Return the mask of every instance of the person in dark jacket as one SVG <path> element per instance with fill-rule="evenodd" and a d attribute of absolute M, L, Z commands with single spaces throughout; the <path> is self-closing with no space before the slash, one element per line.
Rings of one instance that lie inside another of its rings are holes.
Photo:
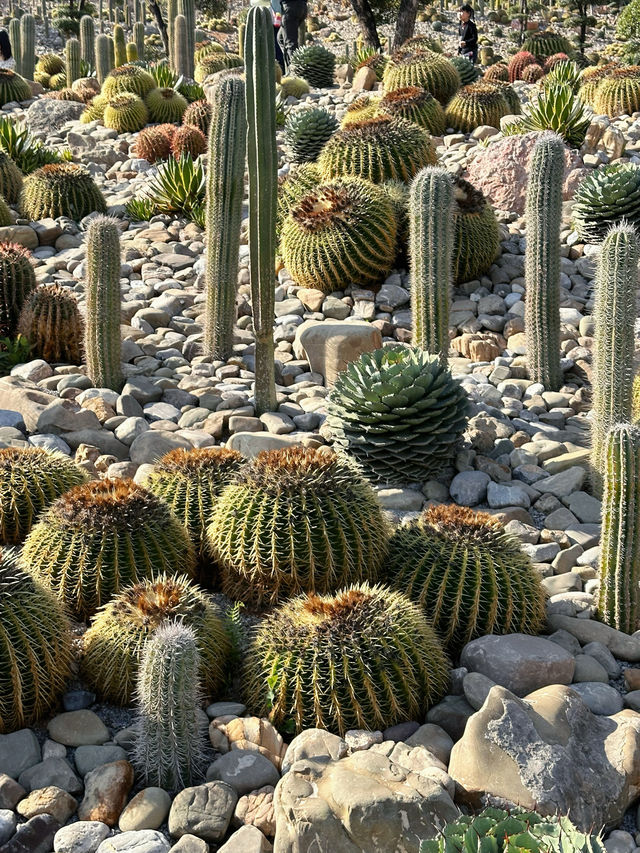
<path fill-rule="evenodd" d="M 300 26 L 306 18 L 308 9 L 306 0 L 281 0 L 282 17 L 278 37 L 284 58 L 285 67 L 288 74 L 293 52 L 298 48 L 298 31 Z"/>
<path fill-rule="evenodd" d="M 459 42 L 458 54 L 465 56 L 474 63 L 477 63 L 478 43 L 478 37 L 477 28 L 474 20 L 474 11 L 470 4 L 465 4 L 460 7 Z"/>

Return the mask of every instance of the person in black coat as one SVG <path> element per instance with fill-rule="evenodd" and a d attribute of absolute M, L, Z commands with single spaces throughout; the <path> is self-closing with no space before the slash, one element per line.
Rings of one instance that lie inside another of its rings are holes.
<path fill-rule="evenodd" d="M 474 11 L 470 4 L 465 4 L 460 8 L 459 43 L 458 54 L 465 56 L 474 63 L 477 63 L 478 43 L 478 34 L 476 25 L 474 21 Z"/>

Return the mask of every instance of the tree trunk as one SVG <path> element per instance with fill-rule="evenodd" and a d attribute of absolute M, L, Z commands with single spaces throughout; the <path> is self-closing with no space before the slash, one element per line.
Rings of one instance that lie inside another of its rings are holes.
<path fill-rule="evenodd" d="M 393 48 L 396 50 L 409 39 L 414 35 L 418 5 L 418 0 L 401 0 L 395 30 Z"/>
<path fill-rule="evenodd" d="M 157 0 L 150 0 L 149 7 L 155 18 L 163 43 L 163 44 L 167 57 L 169 57 L 169 45 L 167 27 L 162 15 L 162 12 L 158 4 Z"/>
<path fill-rule="evenodd" d="M 374 12 L 368 0 L 351 0 L 351 4 L 357 17 L 365 42 L 376 50 L 380 50 L 381 46 L 378 34 Z"/>

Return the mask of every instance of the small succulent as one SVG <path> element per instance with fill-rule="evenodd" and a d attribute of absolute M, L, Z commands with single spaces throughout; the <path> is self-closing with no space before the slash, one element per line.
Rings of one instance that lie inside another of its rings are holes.
<path fill-rule="evenodd" d="M 573 226 L 581 241 L 592 243 L 601 241 L 611 226 L 624 220 L 635 225 L 640 225 L 640 167 L 631 163 L 613 163 L 591 171 L 580 183 L 574 195 L 572 208 Z"/>
<path fill-rule="evenodd" d="M 304 79 L 312 86 L 319 88 L 331 87 L 334 81 L 335 63 L 336 58 L 334 54 L 320 44 L 302 45 L 295 50 L 292 56 L 290 69 L 293 74 Z"/>
<path fill-rule="evenodd" d="M 285 122 L 284 140 L 291 162 L 311 162 L 316 160 L 323 146 L 338 128 L 338 123 L 334 116 L 325 109 L 320 107 L 309 107 L 290 113 Z"/>
<path fill-rule="evenodd" d="M 570 147 L 578 148 L 584 140 L 591 121 L 581 101 L 575 96 L 570 87 L 562 84 L 556 84 L 543 88 L 538 97 L 529 103 L 523 115 L 516 124 L 503 127 L 503 133 L 508 134 L 550 130 L 556 132 Z"/>

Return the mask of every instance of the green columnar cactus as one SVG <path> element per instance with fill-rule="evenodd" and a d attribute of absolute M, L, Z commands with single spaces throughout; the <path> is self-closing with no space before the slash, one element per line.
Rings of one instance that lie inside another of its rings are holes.
<path fill-rule="evenodd" d="M 139 59 L 143 61 L 145 56 L 144 31 L 144 24 L 140 19 L 133 25 L 133 40 L 136 45 Z"/>
<path fill-rule="evenodd" d="M 606 434 L 601 451 L 601 472 L 604 482 L 604 492 L 602 510 L 602 533 L 600 547 L 600 584 L 598 608 L 600 617 L 605 623 L 630 635 L 637 630 L 640 624 L 640 497 L 638 493 L 638 484 L 640 477 L 640 427 L 623 423 L 615 426 Z"/>
<path fill-rule="evenodd" d="M 76 299 L 70 289 L 54 284 L 40 286 L 31 292 L 22 309 L 19 321 L 19 332 L 25 336 L 32 346 L 32 357 L 42 358 L 50 363 L 64 362 L 79 365 L 82 361 L 82 343 L 84 336 L 84 324 L 78 308 Z"/>
<path fill-rule="evenodd" d="M 138 61 L 138 52 L 136 44 L 133 42 L 129 42 L 126 46 L 126 55 L 128 63 L 132 63 Z"/>
<path fill-rule="evenodd" d="M 116 64 L 115 59 L 115 45 L 113 37 L 109 37 L 108 44 L 109 55 L 111 68 L 115 68 Z"/>
<path fill-rule="evenodd" d="M 205 764 L 205 730 L 200 718 L 200 682 L 199 678 L 200 660 L 197 639 L 192 629 L 178 622 L 160 626 L 145 644 L 137 685 L 137 703 L 139 711 L 136 733 L 133 762 L 146 785 L 159 786 L 174 793 L 202 780 Z"/>
<path fill-rule="evenodd" d="M 99 34 L 95 40 L 95 51 L 96 75 L 99 83 L 102 85 L 107 78 L 113 67 L 111 60 L 110 45 L 111 40 L 109 36 L 104 34 Z"/>
<path fill-rule="evenodd" d="M 292 718 L 296 732 L 311 727 L 327 728 L 342 735 L 349 729 L 380 729 L 408 719 L 422 718 L 428 707 L 439 700 L 449 684 L 449 664 L 440 644 L 424 613 L 403 594 L 383 587 L 364 584 L 343 589 L 334 596 L 313 594 L 299 597 L 283 605 L 265 619 L 255 634 L 246 661 L 248 703 L 260 715 L 269 715 L 275 726 L 283 726 Z"/>
<path fill-rule="evenodd" d="M 24 449 L 10 448 L 0 449 L 0 545 L 20 544 L 30 531 L 39 513 L 69 489 L 88 480 L 86 472 L 61 453 L 53 453 L 34 446 Z"/>
<path fill-rule="evenodd" d="M 598 262 L 595 285 L 593 383 L 592 464 L 594 486 L 598 494 L 602 489 L 602 479 L 605 474 L 605 441 L 608 430 L 618 423 L 630 421 L 632 410 L 634 367 L 634 326 L 636 315 L 636 300 L 639 286 L 638 269 L 640 250 L 636 233 L 630 224 L 622 224 L 612 228 L 605 238 Z"/>
<path fill-rule="evenodd" d="M 120 234 L 117 222 L 106 217 L 93 219 L 87 230 L 86 332 L 85 347 L 88 374 L 96 386 L 119 390 L 122 384 L 120 322 L 121 311 L 120 290 Z"/>
<path fill-rule="evenodd" d="M 105 479 L 74 487 L 55 501 L 43 512 L 25 540 L 21 557 L 24 567 L 35 577 L 45 582 L 72 613 L 83 619 L 88 618 L 122 589 L 145 578 L 155 577 L 163 572 L 172 575 L 183 573 L 194 574 L 195 552 L 186 532 L 164 502 L 130 480 L 111 480 Z"/>
<path fill-rule="evenodd" d="M 124 29 L 121 25 L 116 24 L 113 29 L 113 37 L 115 56 L 115 66 L 120 67 L 126 65 L 127 61 L 126 52 L 126 41 Z"/>
<path fill-rule="evenodd" d="M 115 22 L 115 5 L 114 0 L 108 0 L 108 18 L 110 22 Z"/>
<path fill-rule="evenodd" d="M 71 634 L 69 622 L 61 606 L 50 591 L 19 568 L 15 553 L 10 548 L 0 553 L 0 734 L 10 733 L 29 725 L 42 717 L 57 701 L 66 688 L 71 668 Z"/>
<path fill-rule="evenodd" d="M 43 166 L 25 178 L 20 200 L 23 214 L 34 221 L 48 217 L 55 218 L 62 216 L 68 216 L 77 221 L 94 212 L 105 213 L 106 203 L 101 192 L 85 167 L 75 164 L 65 162 Z"/>
<path fill-rule="evenodd" d="M 244 458 L 236 451 L 216 447 L 196 449 L 188 451 L 180 449 L 169 452 L 159 460 L 145 482 L 145 487 L 167 503 L 176 517 L 182 522 L 199 552 L 204 553 L 206 538 L 206 529 L 211 520 L 212 513 L 218 499 L 224 488 L 231 482 L 241 466 Z"/>
<path fill-rule="evenodd" d="M 527 225 L 525 263 L 526 302 L 525 317 L 525 329 L 529 375 L 532 380 L 543 384 L 547 390 L 558 390 L 562 381 L 560 362 L 560 232 L 562 216 L 562 187 L 564 168 L 564 144 L 559 136 L 550 132 L 542 135 L 534 148 L 530 167 L 526 201 L 526 221 Z"/>
<path fill-rule="evenodd" d="M 36 36 L 35 19 L 32 14 L 24 14 L 20 20 L 20 41 L 21 69 L 20 74 L 28 80 L 33 80 L 34 76 L 35 62 L 35 40 Z"/>
<path fill-rule="evenodd" d="M 125 27 L 128 31 L 131 27 L 131 7 L 129 3 L 125 0 L 124 5 L 124 21 Z"/>
<path fill-rule="evenodd" d="M 442 364 L 446 366 L 449 347 L 448 323 L 452 276 L 452 263 L 454 244 L 454 187 L 451 175 L 445 168 L 429 167 L 418 173 L 411 186 L 409 205 L 411 276 L 411 302 L 413 322 L 413 344 L 434 355 L 439 355 Z"/>
<path fill-rule="evenodd" d="M 287 448 L 261 453 L 246 465 L 218 499 L 207 534 L 211 552 L 222 569 L 224 591 L 231 597 L 257 607 L 272 604 L 303 591 L 327 593 L 345 584 L 375 579 L 385 556 L 387 529 L 374 489 L 353 470 L 352 466 L 335 456 L 304 448 Z"/>
<path fill-rule="evenodd" d="M 468 641 L 482 635 L 516 633 L 537 634 L 545 624 L 545 595 L 535 569 L 516 538 L 506 534 L 501 523 L 488 514 L 453 505 L 441 505 L 430 508 L 419 518 L 399 528 L 391 538 L 387 566 L 392 584 L 423 608 L 445 646 L 455 656 Z"/>
<path fill-rule="evenodd" d="M 21 43 L 20 20 L 17 18 L 13 18 L 9 23 L 9 36 L 11 47 L 12 56 L 15 61 L 16 74 L 21 75 L 22 70 L 21 51 Z"/>
<path fill-rule="evenodd" d="M 190 79 L 194 78 L 195 34 L 196 27 L 195 20 L 195 0 L 177 0 L 178 4 L 178 15 L 184 16 L 186 25 L 186 57 L 184 67 L 184 75 Z"/>
<path fill-rule="evenodd" d="M 99 611 L 83 638 L 82 671 L 83 679 L 105 700 L 123 705 L 132 701 L 145 642 L 157 628 L 169 622 L 179 620 L 193 630 L 199 643 L 202 655 L 199 676 L 208 695 L 216 695 L 224 685 L 231 644 L 224 615 L 218 606 L 186 576 L 171 577 L 165 575 L 149 580 L 145 580 L 122 591 Z"/>
<path fill-rule="evenodd" d="M 66 70 L 67 76 L 67 86 L 70 88 L 75 80 L 80 78 L 81 74 L 80 68 L 81 58 L 81 48 L 79 40 L 75 38 L 71 38 L 67 40 L 65 47 Z"/>
<path fill-rule="evenodd" d="M 98 11 L 99 29 L 100 33 L 104 33 L 104 17 L 103 0 L 99 0 L 98 5 Z"/>
<path fill-rule="evenodd" d="M 31 253 L 20 244 L 0 243 L 0 338 L 8 337 L 13 338 L 17 332 L 20 313 L 27 298 L 36 286 L 35 272 L 31 262 Z"/>
<path fill-rule="evenodd" d="M 245 106 L 245 83 L 240 77 L 231 77 L 221 81 L 211 92 L 212 113 L 209 142 L 206 214 L 207 248 L 205 275 L 206 303 L 205 326 L 203 344 L 205 352 L 216 359 L 224 359 L 233 353 L 233 331 L 236 315 L 236 293 L 244 185 L 247 125 Z"/>
<path fill-rule="evenodd" d="M 188 65 L 188 52 L 187 22 L 184 15 L 177 15 L 175 19 L 173 28 L 174 46 L 174 61 L 175 73 L 186 78 L 186 69 Z"/>
<path fill-rule="evenodd" d="M 167 33 L 169 56 L 169 64 L 173 71 L 175 71 L 175 42 L 174 25 L 178 12 L 178 0 L 167 0 Z"/>
<path fill-rule="evenodd" d="M 247 18 L 244 52 L 246 73 L 246 99 L 248 130 L 247 140 L 249 185 L 249 254 L 254 333 L 256 343 L 254 397 L 257 414 L 261 414 L 276 409 L 273 326 L 274 306 L 275 231 L 277 208 L 278 157 L 276 139 L 275 81 L 275 54 L 272 13 L 268 3 L 261 3 L 250 7 Z"/>
<path fill-rule="evenodd" d="M 80 20 L 80 37 L 81 59 L 85 61 L 90 68 L 94 68 L 96 64 L 95 59 L 95 28 L 93 18 L 89 15 L 84 15 Z"/>
<path fill-rule="evenodd" d="M 45 37 L 48 38 L 49 36 L 49 17 L 47 7 L 47 0 L 41 0 L 40 7 L 40 13 L 43 21 Z"/>

